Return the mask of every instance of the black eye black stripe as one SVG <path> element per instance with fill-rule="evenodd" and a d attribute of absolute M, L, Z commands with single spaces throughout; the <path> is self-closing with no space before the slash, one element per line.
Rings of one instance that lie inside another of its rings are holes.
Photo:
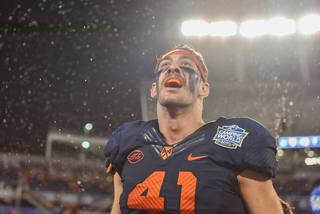
<path fill-rule="evenodd" d="M 193 69 L 192 68 L 183 66 L 179 66 L 181 69 L 189 73 L 193 72 L 195 73 L 197 72 Z M 169 69 L 169 67 L 165 68 L 164 68 L 160 70 L 156 73 L 156 78 L 158 78 L 162 72 L 163 72 Z"/>
<path fill-rule="evenodd" d="M 190 72 L 188 73 L 192 72 L 196 73 L 197 72 L 193 69 L 189 67 L 181 66 L 179 66 L 179 67 L 187 72 Z"/>

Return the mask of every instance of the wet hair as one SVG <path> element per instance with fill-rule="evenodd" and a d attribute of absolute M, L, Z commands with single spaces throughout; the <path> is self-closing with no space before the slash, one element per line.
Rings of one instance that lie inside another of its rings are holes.
<path fill-rule="evenodd" d="M 289 204 L 285 201 L 279 198 L 281 204 L 284 214 L 294 214 Z"/>
<path fill-rule="evenodd" d="M 183 44 L 185 45 L 179 45 L 177 46 L 173 49 L 171 50 L 179 49 L 183 49 L 188 51 L 197 58 L 197 59 L 201 64 L 204 72 L 206 76 L 207 79 L 208 77 L 209 72 L 204 59 L 201 53 L 196 51 L 191 45 Z M 154 73 L 156 74 L 158 71 L 158 67 L 160 63 L 162 60 L 162 56 L 159 58 L 157 58 L 157 62 Z M 201 69 L 199 68 L 198 68 L 199 70 Z"/>

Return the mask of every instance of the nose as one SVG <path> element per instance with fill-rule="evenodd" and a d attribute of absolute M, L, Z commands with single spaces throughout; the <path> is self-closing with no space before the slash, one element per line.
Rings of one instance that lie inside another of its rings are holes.
<path fill-rule="evenodd" d="M 181 69 L 177 63 L 172 63 L 168 69 L 167 69 L 166 73 L 170 74 L 171 73 L 176 73 L 174 72 L 178 73 L 181 73 Z"/>

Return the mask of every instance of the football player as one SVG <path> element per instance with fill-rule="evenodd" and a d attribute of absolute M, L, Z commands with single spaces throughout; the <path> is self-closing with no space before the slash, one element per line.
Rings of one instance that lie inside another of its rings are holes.
<path fill-rule="evenodd" d="M 249 118 L 233 118 L 229 119 L 222 117 L 217 120 L 206 124 L 202 119 L 203 99 L 209 95 L 210 88 L 207 80 L 208 70 L 201 54 L 188 45 L 182 45 L 168 52 L 158 59 L 155 71 L 156 77 L 151 89 L 151 96 L 157 99 L 157 119 L 149 121 L 137 121 L 125 123 L 114 132 L 104 150 L 108 173 L 114 174 L 114 201 L 111 213 L 183 213 L 187 214 L 200 213 L 270 213 L 274 214 L 283 213 L 281 204 L 271 180 L 277 173 L 276 146 L 275 140 L 264 126 Z"/>

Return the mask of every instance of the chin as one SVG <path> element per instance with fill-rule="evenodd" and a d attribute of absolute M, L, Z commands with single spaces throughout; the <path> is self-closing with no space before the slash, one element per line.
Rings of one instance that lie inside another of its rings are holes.
<path fill-rule="evenodd" d="M 166 107 L 176 107 L 180 106 L 181 107 L 189 105 L 184 101 L 186 100 L 181 99 L 181 96 L 180 98 L 176 98 L 170 97 L 171 98 L 166 98 L 158 99 L 159 104 Z"/>

